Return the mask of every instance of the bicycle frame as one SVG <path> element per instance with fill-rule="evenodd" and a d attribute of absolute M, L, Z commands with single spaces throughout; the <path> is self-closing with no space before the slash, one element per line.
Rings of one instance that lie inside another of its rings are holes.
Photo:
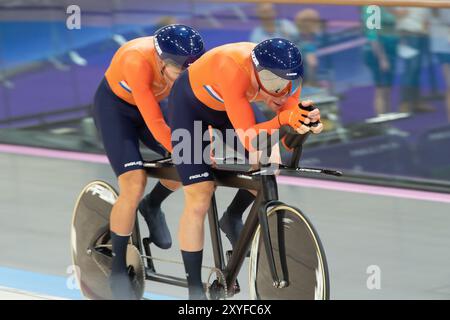
<path fill-rule="evenodd" d="M 264 170 L 268 171 L 268 166 L 262 166 L 259 170 L 247 171 L 225 170 L 214 167 L 213 172 L 215 184 L 219 186 L 251 190 L 255 190 L 257 194 L 238 241 L 227 264 L 224 260 L 224 253 L 219 228 L 217 207 L 214 193 L 208 213 L 208 217 L 215 267 L 223 272 L 228 292 L 234 294 L 232 289 L 244 261 L 252 240 L 259 224 L 261 225 L 262 236 L 270 267 L 274 285 L 280 288 L 289 284 L 283 273 L 281 280 L 276 271 L 267 218 L 267 211 L 270 207 L 281 203 L 278 199 L 278 191 L 275 173 L 261 174 Z M 174 165 L 169 163 L 170 157 L 157 161 L 143 163 L 148 176 L 160 179 L 180 180 Z M 151 259 L 146 259 L 153 274 L 147 274 L 147 279 L 179 286 L 186 287 L 185 279 L 162 275 L 156 273 Z M 301 156 L 302 146 L 308 135 L 306 134 L 300 138 L 294 151 L 290 165 L 284 168 L 295 168 Z M 151 255 L 149 244 L 144 242 L 144 247 L 147 256 Z"/>
<path fill-rule="evenodd" d="M 214 260 L 215 267 L 225 272 L 227 286 L 229 289 L 234 282 L 245 258 L 248 245 L 251 241 L 258 225 L 258 206 L 255 205 L 261 201 L 262 176 L 256 175 L 257 170 L 251 171 L 222 170 L 217 168 L 213 170 L 216 186 L 220 186 L 253 190 L 257 190 L 258 194 L 249 216 L 246 221 L 245 225 L 237 246 L 232 254 L 230 262 L 225 266 L 224 253 L 219 230 L 218 217 L 215 195 L 213 195 L 208 213 Z M 144 167 L 148 176 L 160 179 L 167 179 L 180 181 L 175 166 L 168 163 L 168 158 L 151 162 L 145 162 Z M 147 279 L 155 281 L 179 286 L 186 287 L 186 283 L 185 279 L 162 275 L 155 272 L 151 259 L 146 259 L 151 270 L 152 274 L 147 274 Z M 271 174 L 271 184 L 273 187 L 269 193 L 273 193 L 277 194 L 275 176 Z M 146 255 L 150 255 L 150 250 L 148 244 L 144 240 L 144 247 Z"/>

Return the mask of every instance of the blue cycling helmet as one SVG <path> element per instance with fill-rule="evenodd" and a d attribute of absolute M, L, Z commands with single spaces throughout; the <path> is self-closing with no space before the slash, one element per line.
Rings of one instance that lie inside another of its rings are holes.
<path fill-rule="evenodd" d="M 162 60 L 171 62 L 183 69 L 187 68 L 192 63 L 200 57 L 205 52 L 204 45 L 201 35 L 194 29 L 188 26 L 180 24 L 171 24 L 163 27 L 157 30 L 154 35 L 154 42 L 157 53 Z"/>
<path fill-rule="evenodd" d="M 264 91 L 273 96 L 280 96 L 291 95 L 297 91 L 301 84 L 304 76 L 303 61 L 302 55 L 299 49 L 290 41 L 280 38 L 272 38 L 264 41 L 255 46 L 251 54 L 257 80 L 260 86 Z"/>

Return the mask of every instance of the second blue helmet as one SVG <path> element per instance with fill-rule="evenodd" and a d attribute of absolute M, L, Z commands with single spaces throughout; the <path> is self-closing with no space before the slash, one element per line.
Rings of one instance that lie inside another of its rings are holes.
<path fill-rule="evenodd" d="M 163 27 L 157 30 L 154 35 L 154 43 L 158 54 L 163 61 L 169 61 L 184 69 L 200 57 L 205 51 L 203 40 L 198 31 L 188 26 L 180 24 L 171 24 Z"/>

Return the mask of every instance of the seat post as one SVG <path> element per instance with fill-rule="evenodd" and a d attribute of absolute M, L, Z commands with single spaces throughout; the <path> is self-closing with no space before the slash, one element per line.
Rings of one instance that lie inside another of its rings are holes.
<path fill-rule="evenodd" d="M 218 214 L 215 196 L 215 192 L 214 192 L 211 199 L 210 206 L 208 210 L 208 218 L 211 237 L 215 267 L 221 270 L 225 268 L 223 248 L 220 234 L 218 218 Z"/>

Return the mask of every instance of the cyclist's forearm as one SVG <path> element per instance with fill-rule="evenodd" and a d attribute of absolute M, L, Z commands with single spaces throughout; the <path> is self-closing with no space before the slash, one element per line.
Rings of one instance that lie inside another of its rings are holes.
<path fill-rule="evenodd" d="M 172 148 L 171 143 L 171 131 L 165 121 L 158 102 L 155 98 L 152 91 L 148 88 L 139 88 L 139 90 L 135 90 L 133 94 L 138 108 L 148 128 L 157 141 L 162 144 L 165 149 L 171 152 Z"/>
<path fill-rule="evenodd" d="M 256 151 L 255 145 L 256 147 L 258 141 L 263 141 L 260 135 L 271 135 L 275 132 L 280 128 L 280 126 L 277 116 L 270 120 L 256 124 L 252 126 L 245 128 L 239 128 L 235 127 L 236 132 L 241 142 L 244 146 L 246 150 L 252 152 Z"/>
<path fill-rule="evenodd" d="M 150 131 L 155 138 L 165 149 L 171 153 L 172 152 L 171 135 L 171 131 L 169 127 L 165 122 L 163 119 L 158 119 L 160 120 L 153 121 L 147 125 Z"/>

